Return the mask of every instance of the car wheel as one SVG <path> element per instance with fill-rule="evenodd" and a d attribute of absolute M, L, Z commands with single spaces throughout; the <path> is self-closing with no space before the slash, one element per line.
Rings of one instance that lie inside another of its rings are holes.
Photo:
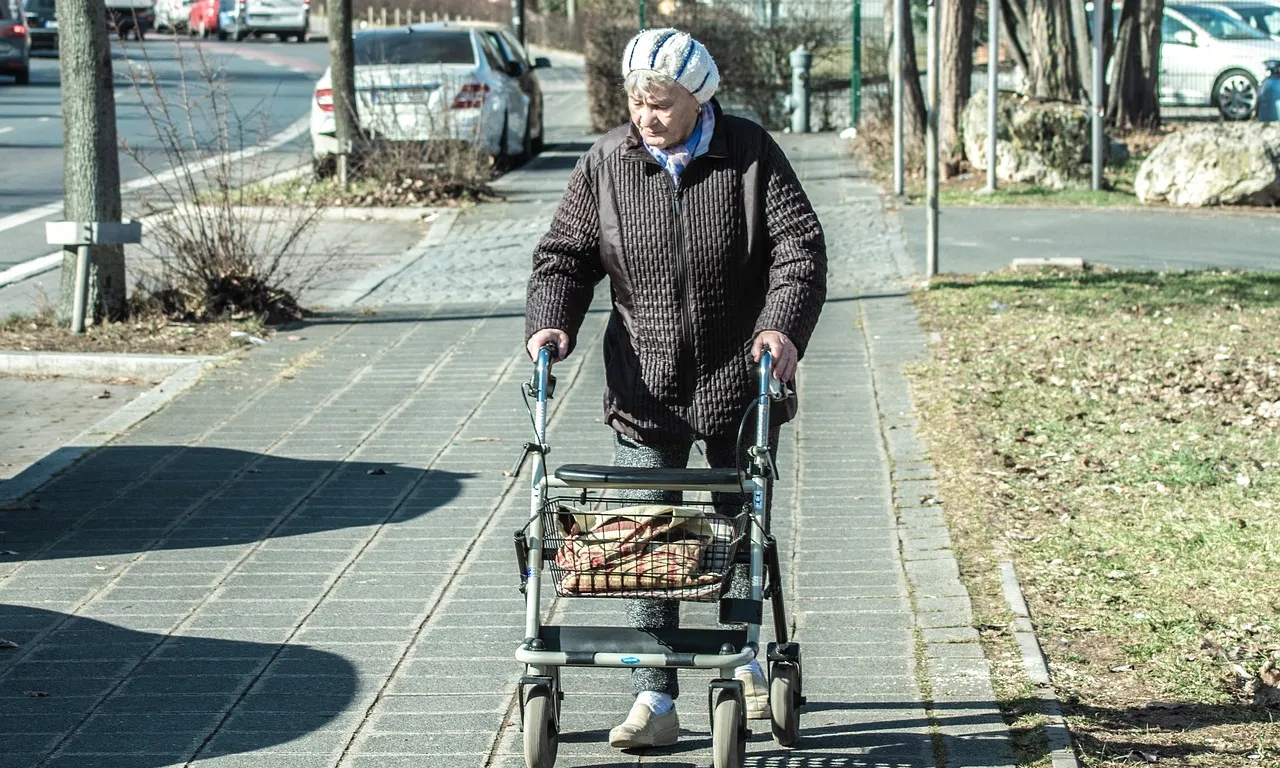
<path fill-rule="evenodd" d="M 312 162 L 312 168 L 314 176 L 318 179 L 327 179 L 332 177 L 336 171 L 336 159 L 332 156 L 325 156 L 320 158 L 313 157 Z"/>
<path fill-rule="evenodd" d="M 298 43 L 304 43 L 308 42 L 309 38 L 309 30 L 305 29 L 298 32 L 294 37 L 294 41 Z"/>
<path fill-rule="evenodd" d="M 504 114 L 504 121 L 501 133 L 499 139 L 497 153 L 494 159 L 494 167 L 499 171 L 503 171 L 507 170 L 510 164 L 510 155 L 508 147 L 509 143 L 509 117 Z"/>
<path fill-rule="evenodd" d="M 1258 99 L 1258 88 L 1256 79 L 1246 70 L 1230 70 L 1219 77 L 1214 87 L 1214 103 L 1224 119 L 1231 121 L 1247 120 L 1253 115 Z"/>
<path fill-rule="evenodd" d="M 29 66 L 18 71 L 15 75 L 15 83 L 18 85 L 28 85 L 30 81 L 30 73 Z"/>
<path fill-rule="evenodd" d="M 522 164 L 526 163 L 533 159 L 535 154 L 533 146 L 532 131 L 532 124 L 527 118 L 521 146 L 521 151 L 519 159 Z"/>
<path fill-rule="evenodd" d="M 532 150 L 535 155 L 542 153 L 545 147 L 545 122 L 540 113 L 539 126 L 539 133 L 537 137 L 532 140 Z"/>
<path fill-rule="evenodd" d="M 229 38 L 229 34 L 224 30 L 219 29 L 217 33 L 217 39 L 220 41 L 227 41 Z"/>

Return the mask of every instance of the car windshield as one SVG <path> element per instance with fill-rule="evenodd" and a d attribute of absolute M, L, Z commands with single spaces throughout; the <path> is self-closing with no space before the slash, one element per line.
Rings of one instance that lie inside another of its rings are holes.
<path fill-rule="evenodd" d="M 55 8 L 54 0 L 25 0 L 24 7 L 29 13 L 44 14 L 49 14 L 53 12 Z"/>
<path fill-rule="evenodd" d="M 411 31 L 379 32 L 358 34 L 354 40 L 355 64 L 360 65 L 399 64 L 475 64 L 475 53 L 472 45 L 470 33 L 466 31 Z"/>
<path fill-rule="evenodd" d="M 1181 6 L 1175 6 L 1175 10 L 1200 27 L 1213 38 L 1223 40 L 1256 40 L 1267 39 L 1266 35 L 1237 20 L 1221 10 L 1200 6 Z"/>
<path fill-rule="evenodd" d="M 1243 17 L 1247 24 L 1261 32 L 1273 35 L 1280 35 L 1280 7 L 1268 6 L 1229 6 Z"/>

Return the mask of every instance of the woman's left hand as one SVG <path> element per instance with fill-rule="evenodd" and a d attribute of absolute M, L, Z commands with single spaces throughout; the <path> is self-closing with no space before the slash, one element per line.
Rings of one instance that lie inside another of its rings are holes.
<path fill-rule="evenodd" d="M 758 362 L 764 349 L 768 349 L 773 358 L 774 370 L 774 375 L 783 382 L 791 382 L 795 375 L 798 364 L 798 349 L 786 335 L 777 331 L 767 330 L 759 333 L 755 338 L 752 351 L 753 360 Z"/>

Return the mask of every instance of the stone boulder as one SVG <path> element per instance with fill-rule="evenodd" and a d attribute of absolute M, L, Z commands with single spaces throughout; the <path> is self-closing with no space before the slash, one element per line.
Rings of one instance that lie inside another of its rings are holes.
<path fill-rule="evenodd" d="M 1054 189 L 1087 184 L 1090 177 L 1091 129 L 1089 112 L 1079 104 L 1032 100 L 1016 94 L 1001 92 L 999 96 L 996 174 L 999 181 L 1030 183 Z M 987 130 L 987 92 L 981 89 L 972 96 L 963 114 L 961 128 L 965 152 L 976 173 L 986 168 Z"/>
<path fill-rule="evenodd" d="M 1197 126 L 1183 129 L 1163 139 L 1141 165 L 1135 179 L 1135 192 L 1142 203 L 1165 202 L 1173 205 L 1197 207 L 1209 205 L 1280 205 L 1280 123 L 1224 123 Z"/>

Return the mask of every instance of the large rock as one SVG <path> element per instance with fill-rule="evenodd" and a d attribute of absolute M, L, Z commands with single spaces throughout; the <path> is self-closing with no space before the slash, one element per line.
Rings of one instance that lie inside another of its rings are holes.
<path fill-rule="evenodd" d="M 1090 116 L 1085 108 L 1073 103 L 1037 101 L 1002 91 L 999 95 L 996 174 L 1001 181 L 1030 183 L 1056 189 L 1088 183 L 1091 143 Z M 974 94 L 964 111 L 961 128 L 966 155 L 975 170 L 985 169 L 987 162 L 987 92 L 983 89 Z"/>
<path fill-rule="evenodd" d="M 1230 205 L 1275 205 L 1280 202 L 1280 124 L 1246 123 L 1222 123 L 1197 126 L 1181 130 L 1166 137 L 1142 163 L 1135 180 L 1135 190 L 1142 203 L 1165 202 L 1180 206 Z"/>

